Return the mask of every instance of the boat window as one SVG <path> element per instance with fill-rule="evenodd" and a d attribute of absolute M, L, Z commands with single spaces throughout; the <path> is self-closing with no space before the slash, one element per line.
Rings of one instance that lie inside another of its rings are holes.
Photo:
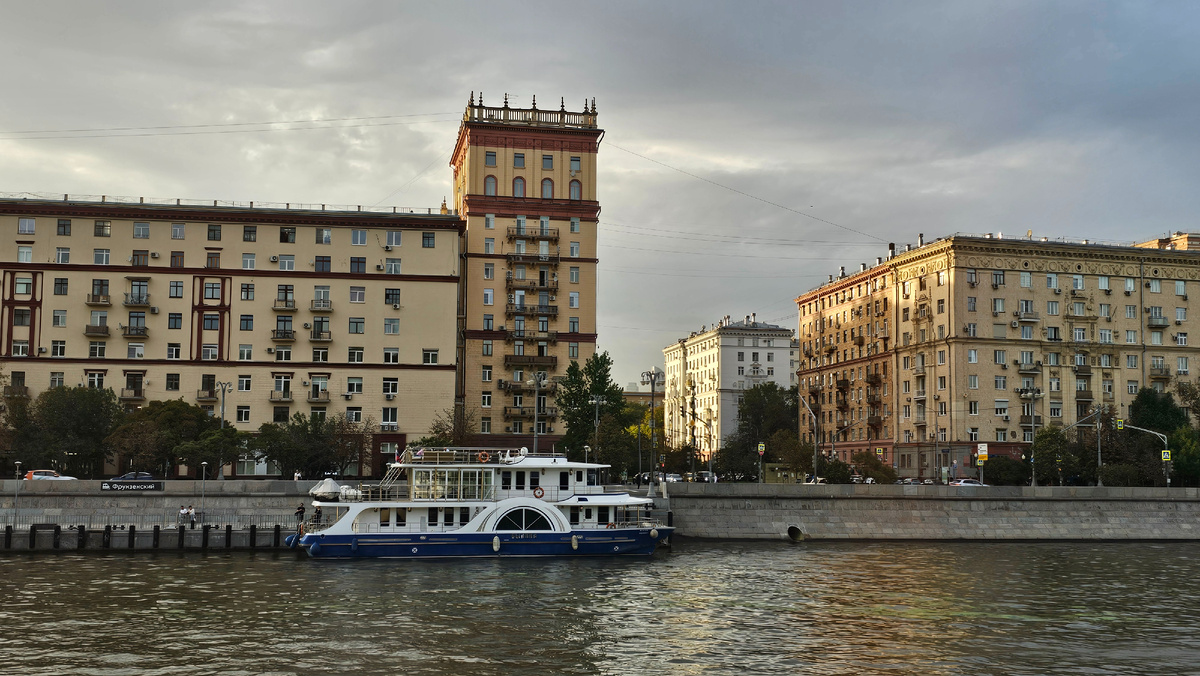
<path fill-rule="evenodd" d="M 450 526 L 454 525 L 454 508 L 444 508 L 444 517 L 443 521 L 445 526 Z"/>
<path fill-rule="evenodd" d="M 510 490 L 512 486 L 512 471 L 505 471 L 501 472 L 501 484 L 502 490 Z"/>
<path fill-rule="evenodd" d="M 526 471 L 516 471 L 516 488 L 519 490 L 523 490 L 525 487 Z"/>
<path fill-rule="evenodd" d="M 576 473 L 576 482 L 579 483 L 583 483 L 583 471 L 581 470 L 577 470 Z"/>
<path fill-rule="evenodd" d="M 466 507 L 462 507 L 459 511 L 459 521 L 460 525 L 465 525 L 469 522 L 470 518 L 470 509 Z"/>
<path fill-rule="evenodd" d="M 540 486 L 540 479 L 541 471 L 531 471 L 529 477 L 529 484 L 531 489 Z"/>
<path fill-rule="evenodd" d="M 562 490 L 567 490 L 569 487 L 569 482 L 570 472 L 566 471 L 561 471 L 559 479 L 559 488 Z"/>
<path fill-rule="evenodd" d="M 597 508 L 598 514 L 598 521 L 606 524 L 610 521 L 609 516 L 609 507 L 605 506 L 601 506 Z"/>
<path fill-rule="evenodd" d="M 438 511 L 436 507 L 432 507 L 428 509 L 428 524 L 431 526 L 436 526 L 438 523 Z"/>
<path fill-rule="evenodd" d="M 502 516 L 497 525 L 495 530 L 544 531 L 553 530 L 549 520 L 541 513 L 531 509 L 519 508 L 511 511 Z"/>
<path fill-rule="evenodd" d="M 569 520 L 572 525 L 578 525 L 579 521 L 580 511 L 578 507 L 571 507 L 570 510 Z"/>
<path fill-rule="evenodd" d="M 395 526 L 402 526 L 406 525 L 406 509 L 400 508 L 396 508 L 396 515 Z"/>
<path fill-rule="evenodd" d="M 597 470 L 588 470 L 587 475 L 587 485 L 592 486 L 597 485 Z"/>
<path fill-rule="evenodd" d="M 390 526 L 391 516 L 391 508 L 381 508 L 379 511 L 379 523 L 382 529 L 383 528 Z"/>
<path fill-rule="evenodd" d="M 584 511 L 584 518 L 587 522 L 592 520 L 592 509 L 587 507 Z"/>

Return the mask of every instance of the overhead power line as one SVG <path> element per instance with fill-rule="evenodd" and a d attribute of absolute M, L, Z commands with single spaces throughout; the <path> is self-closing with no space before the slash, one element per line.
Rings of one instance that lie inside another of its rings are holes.
<path fill-rule="evenodd" d="M 177 136 L 195 135 L 240 134 L 270 132 L 322 130 L 392 126 L 457 121 L 461 118 L 457 114 L 441 120 L 432 117 L 449 113 L 396 116 L 385 116 L 369 118 L 341 118 L 272 122 L 258 122 L 150 127 L 134 127 L 99 129 L 0 132 L 0 140 L 37 140 Z M 353 124 L 328 124 L 321 126 L 251 128 L 226 128 L 290 124 L 324 124 L 330 122 L 358 120 L 374 120 L 401 117 L 425 117 L 430 119 L 409 120 L 386 122 L 365 122 Z M 40 136 L 22 136 L 22 134 L 45 134 Z M 14 136 L 1 136 L 7 133 Z"/>

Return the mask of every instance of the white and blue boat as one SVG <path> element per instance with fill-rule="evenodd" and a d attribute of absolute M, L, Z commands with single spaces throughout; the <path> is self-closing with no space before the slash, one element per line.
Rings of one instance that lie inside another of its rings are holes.
<path fill-rule="evenodd" d="M 654 500 L 619 492 L 606 492 L 596 477 L 607 465 L 571 461 L 554 453 L 531 453 L 526 449 L 462 448 L 409 448 L 392 464 L 378 486 L 342 487 L 338 497 L 313 501 L 324 517 L 319 521 L 304 524 L 299 533 L 288 537 L 288 546 L 304 548 L 312 558 L 397 558 L 650 556 L 675 530 L 649 517 Z"/>

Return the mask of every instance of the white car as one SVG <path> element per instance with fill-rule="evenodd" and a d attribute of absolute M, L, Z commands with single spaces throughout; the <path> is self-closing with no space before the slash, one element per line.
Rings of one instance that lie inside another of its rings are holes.
<path fill-rule="evenodd" d="M 76 480 L 76 477 L 61 475 L 52 470 L 30 470 L 25 474 L 24 478 L 28 480 Z"/>
<path fill-rule="evenodd" d="M 952 486 L 988 486 L 975 479 L 967 478 L 951 480 L 950 485 Z"/>
<path fill-rule="evenodd" d="M 666 475 L 666 482 L 683 482 L 681 475 L 674 473 L 670 473 Z"/>

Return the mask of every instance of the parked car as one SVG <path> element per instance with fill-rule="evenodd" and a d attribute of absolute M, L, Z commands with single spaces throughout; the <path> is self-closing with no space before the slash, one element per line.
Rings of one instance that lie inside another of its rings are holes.
<path fill-rule="evenodd" d="M 111 481 L 151 481 L 156 479 L 151 473 L 145 472 L 128 472 L 126 474 L 112 478 Z"/>
<path fill-rule="evenodd" d="M 951 486 L 988 486 L 984 484 L 975 479 L 970 478 L 954 479 L 950 483 Z"/>
<path fill-rule="evenodd" d="M 31 480 L 76 480 L 76 477 L 61 475 L 53 470 L 30 470 L 25 474 L 24 479 Z"/>
<path fill-rule="evenodd" d="M 666 475 L 666 482 L 683 482 L 681 475 L 674 473 L 670 473 Z"/>
<path fill-rule="evenodd" d="M 920 482 L 924 485 L 934 485 L 935 481 L 931 478 L 927 478 Z"/>
<path fill-rule="evenodd" d="M 698 482 L 710 483 L 715 481 L 715 474 L 711 472 L 705 471 L 697 472 L 696 479 L 694 479 Z"/>

